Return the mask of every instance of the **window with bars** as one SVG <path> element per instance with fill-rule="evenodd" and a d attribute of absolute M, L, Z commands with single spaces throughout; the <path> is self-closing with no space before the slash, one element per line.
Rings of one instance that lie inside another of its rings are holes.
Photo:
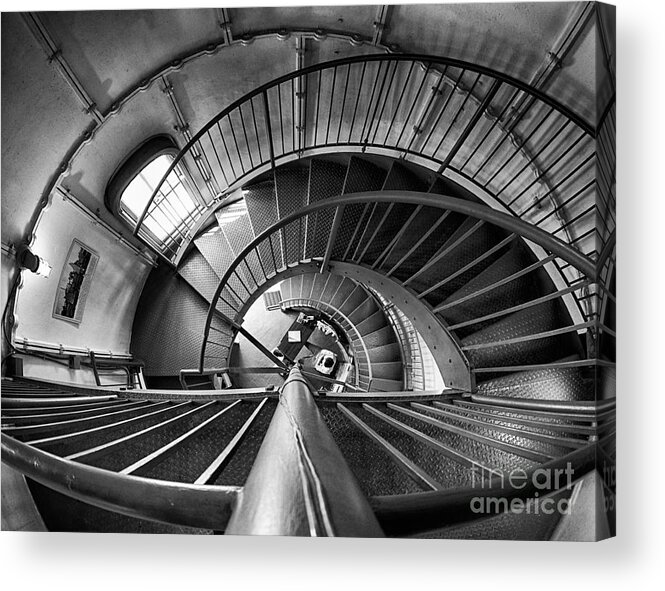
<path fill-rule="evenodd" d="M 204 207 L 194 196 L 189 176 L 183 166 L 179 163 L 169 172 L 178 150 L 174 142 L 166 136 L 156 136 L 143 144 L 118 168 L 107 188 L 106 206 L 133 229 L 142 218 L 140 236 L 158 251 L 170 258 L 189 235 L 189 231 L 203 211 Z M 168 171 L 168 176 L 162 181 Z"/>
<path fill-rule="evenodd" d="M 166 242 L 185 230 L 193 220 L 196 213 L 199 213 L 200 208 L 187 189 L 187 179 L 179 166 L 175 166 L 160 187 L 160 182 L 173 160 L 173 155 L 163 154 L 153 160 L 141 170 L 127 186 L 123 192 L 119 204 L 119 213 L 135 226 L 155 190 L 159 185 L 159 190 L 147 212 L 144 221 L 145 228 L 161 242 Z"/>

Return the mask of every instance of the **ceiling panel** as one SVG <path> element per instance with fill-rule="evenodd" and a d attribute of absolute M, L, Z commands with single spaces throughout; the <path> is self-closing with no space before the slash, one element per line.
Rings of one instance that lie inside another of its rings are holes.
<path fill-rule="evenodd" d="M 91 122 L 92 118 L 84 113 L 82 105 L 53 65 L 49 64 L 43 51 L 38 45 L 18 14 L 2 13 L 2 184 L 2 239 L 4 243 L 15 242 L 22 238 L 31 217 L 50 179 L 71 146 Z"/>
<path fill-rule="evenodd" d="M 187 64 L 182 70 L 169 75 L 169 79 L 173 84 L 178 102 L 193 133 L 197 131 L 221 110 L 260 85 L 295 69 L 296 62 L 295 39 L 281 41 L 274 37 L 258 39 L 248 46 L 237 44 L 224 48 L 214 55 L 204 56 Z"/>
<path fill-rule="evenodd" d="M 553 97 L 589 122 L 595 122 L 596 97 L 605 104 L 607 98 L 598 93 L 603 86 L 595 86 L 607 78 L 602 75 L 604 71 L 601 48 L 597 41 L 597 29 L 593 20 L 588 25 L 575 46 L 562 62 L 562 68 L 556 71 L 548 84 L 544 89 L 546 93 Z"/>
<path fill-rule="evenodd" d="M 576 9 L 575 3 L 525 3 L 402 5 L 395 6 L 384 39 L 385 43 L 399 45 L 403 50 L 455 58 L 481 64 L 528 81 L 545 59 L 566 23 Z"/>
<path fill-rule="evenodd" d="M 147 90 L 138 94 L 115 115 L 105 122 L 89 144 L 85 145 L 73 160 L 71 168 L 62 183 L 87 206 L 94 211 L 98 208 L 101 217 L 116 228 L 125 228 L 105 208 L 103 200 L 107 183 L 115 170 L 133 150 L 152 135 L 167 133 L 178 139 L 173 127 L 176 121 L 167 97 L 163 92 L 160 85 L 155 83 Z"/>
<path fill-rule="evenodd" d="M 371 38 L 374 31 L 373 25 L 378 7 L 369 5 L 357 6 L 305 6 L 283 7 L 241 8 L 229 9 L 229 13 L 234 37 L 238 38 L 247 33 L 260 31 L 286 29 L 292 30 L 313 29 L 319 28 L 330 31 L 342 31 Z"/>
<path fill-rule="evenodd" d="M 215 10 L 211 9 L 192 10 L 147 10 L 125 11 L 53 12 L 40 13 L 41 18 L 63 55 L 102 111 L 106 110 L 118 98 L 149 75 L 175 58 L 223 38 Z"/>

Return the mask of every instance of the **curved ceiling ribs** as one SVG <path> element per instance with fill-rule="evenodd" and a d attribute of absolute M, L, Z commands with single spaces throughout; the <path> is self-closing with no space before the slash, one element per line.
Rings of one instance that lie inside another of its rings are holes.
<path fill-rule="evenodd" d="M 27 232 L 28 240 L 37 227 L 41 210 L 47 205 L 50 194 L 56 187 L 61 186 L 68 175 L 74 160 L 85 146 L 90 144 L 101 129 L 110 119 L 119 114 L 126 105 L 139 94 L 148 91 L 155 83 L 161 83 L 163 91 L 169 98 L 173 98 L 173 87 L 169 80 L 168 75 L 182 70 L 189 63 L 206 56 L 216 55 L 222 50 L 236 45 L 247 46 L 257 39 L 266 38 L 275 38 L 284 41 L 293 36 L 322 42 L 328 37 L 348 42 L 353 47 L 368 45 L 374 45 L 377 51 L 388 51 L 389 47 L 373 42 L 371 37 L 347 33 L 343 31 L 328 31 L 324 33 L 319 29 L 287 29 L 257 31 L 243 34 L 239 39 L 233 39 L 227 9 L 215 9 L 218 13 L 219 26 L 223 33 L 220 38 L 180 54 L 157 66 L 146 76 L 135 82 L 122 92 L 108 107 L 101 109 L 95 103 L 74 71 L 38 13 L 22 13 L 23 20 L 46 55 L 48 62 L 54 65 L 81 103 L 85 112 L 91 116 L 92 120 L 84 132 L 66 152 L 57 170 L 43 191 L 44 196 L 36 210 Z M 189 125 L 183 118 L 176 103 L 175 107 L 177 123 L 173 128 L 182 135 L 186 144 L 192 137 Z M 69 192 L 68 187 L 62 187 L 64 191 Z"/>

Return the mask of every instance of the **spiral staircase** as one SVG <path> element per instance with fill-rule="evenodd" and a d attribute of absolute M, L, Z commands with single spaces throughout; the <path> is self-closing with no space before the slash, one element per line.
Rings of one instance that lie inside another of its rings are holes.
<path fill-rule="evenodd" d="M 135 235 L 163 257 L 163 267 L 149 279 L 134 327 L 133 352 L 157 375 L 179 375 L 186 390 L 105 391 L 16 379 L 3 382 L 3 458 L 30 477 L 30 489 L 48 529 L 201 533 L 277 533 L 303 535 L 417 536 L 453 538 L 570 539 L 571 515 L 533 511 L 474 512 L 472 499 L 499 496 L 524 503 L 537 497 L 597 511 L 613 532 L 613 516 L 598 509 L 589 486 L 599 466 L 614 462 L 614 306 L 613 103 L 593 126 L 519 81 L 471 65 L 429 56 L 375 55 L 312 66 L 257 89 L 218 114 L 183 149 L 175 161 L 188 170 L 202 207 L 165 240 L 158 240 L 152 225 L 169 205 L 153 197 L 135 226 Z M 303 368 L 274 354 L 274 343 L 261 343 L 242 323 L 264 293 L 278 287 L 282 311 L 316 312 L 343 334 L 354 369 L 335 391 L 315 387 Z M 281 377 L 280 387 L 212 389 L 208 378 L 260 370 Z M 428 348 L 445 388 L 427 389 L 428 379 L 416 381 L 408 341 Z M 233 367 L 234 345 L 242 334 L 269 360 L 268 368 Z M 576 475 L 572 481 L 539 487 L 534 474 L 568 468 Z M 503 474 L 524 473 L 526 486 L 506 483 Z M 187 315 L 173 313 L 186 302 Z"/>

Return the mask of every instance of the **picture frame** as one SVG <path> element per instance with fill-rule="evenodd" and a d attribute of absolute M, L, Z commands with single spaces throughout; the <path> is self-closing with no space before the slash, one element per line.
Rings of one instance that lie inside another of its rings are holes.
<path fill-rule="evenodd" d="M 56 319 L 78 325 L 82 322 L 89 291 L 99 258 L 99 254 L 94 250 L 79 240 L 74 238 L 71 245 L 61 272 L 55 297 L 52 316 Z"/>

